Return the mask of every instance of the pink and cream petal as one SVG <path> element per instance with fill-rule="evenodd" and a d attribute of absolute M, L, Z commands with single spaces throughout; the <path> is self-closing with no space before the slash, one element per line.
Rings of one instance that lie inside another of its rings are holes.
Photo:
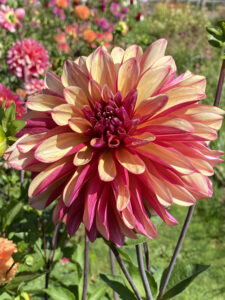
<path fill-rule="evenodd" d="M 84 147 L 78 151 L 75 155 L 73 162 L 75 166 L 79 166 L 88 164 L 92 159 L 93 155 L 93 148 L 89 146 L 86 146 Z"/>
<path fill-rule="evenodd" d="M 57 106 L 65 103 L 64 99 L 56 96 L 45 94 L 38 94 L 40 95 L 31 96 L 29 97 L 27 102 L 26 104 L 29 109 L 36 111 L 45 112 L 50 111 L 56 107 Z"/>
<path fill-rule="evenodd" d="M 65 99 L 67 103 L 77 107 L 78 108 L 82 109 L 84 105 L 89 105 L 89 103 L 86 95 L 82 89 L 76 86 L 68 86 L 64 91 Z"/>
<path fill-rule="evenodd" d="M 91 123 L 87 120 L 84 118 L 74 117 L 69 120 L 69 125 L 72 130 L 77 133 L 83 133 L 87 131 L 87 130 L 91 128 Z"/>
<path fill-rule="evenodd" d="M 98 166 L 98 173 L 101 180 L 107 182 L 114 180 L 117 174 L 116 167 L 113 156 L 111 151 L 106 151 L 100 156 Z"/>
<path fill-rule="evenodd" d="M 64 88 L 61 81 L 60 77 L 53 72 L 52 71 L 48 71 L 46 74 L 44 82 L 45 83 L 45 87 L 49 89 L 62 97 L 63 97 L 63 90 Z"/>
<path fill-rule="evenodd" d="M 74 117 L 80 117 L 80 118 L 84 116 L 82 111 L 78 108 L 77 107 L 70 104 L 62 104 L 53 109 L 52 113 L 51 114 L 52 118 L 57 125 L 61 126 L 68 125 L 70 119 Z"/>
<path fill-rule="evenodd" d="M 134 154 L 127 150 L 122 148 L 121 148 L 117 150 L 116 155 L 117 158 L 120 164 L 126 169 L 130 172 L 134 174 L 140 174 L 144 172 L 145 170 L 145 165 L 144 163 L 138 155 Z"/>

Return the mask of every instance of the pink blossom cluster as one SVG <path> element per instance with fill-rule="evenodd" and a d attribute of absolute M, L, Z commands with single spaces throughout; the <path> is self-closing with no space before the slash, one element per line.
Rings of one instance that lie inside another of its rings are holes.
<path fill-rule="evenodd" d="M 127 7 L 121 7 L 119 3 L 115 2 L 112 2 L 110 10 L 113 15 L 121 20 L 123 20 L 129 12 L 129 8 Z"/>
<path fill-rule="evenodd" d="M 26 38 L 21 41 L 17 41 L 8 51 L 7 60 L 8 65 L 13 74 L 14 74 L 18 77 L 26 80 L 34 77 L 36 78 L 43 74 L 47 69 L 49 65 L 49 58 L 47 50 L 37 41 L 33 39 Z"/>
<path fill-rule="evenodd" d="M 15 10 L 12 8 L 3 4 L 0 7 L 0 26 L 5 29 L 11 32 L 15 32 L 17 26 L 22 26 L 22 23 L 19 21 L 25 16 L 25 12 L 23 8 L 19 8 Z M 0 3 L 4 3 L 6 2 L 2 2 Z"/>

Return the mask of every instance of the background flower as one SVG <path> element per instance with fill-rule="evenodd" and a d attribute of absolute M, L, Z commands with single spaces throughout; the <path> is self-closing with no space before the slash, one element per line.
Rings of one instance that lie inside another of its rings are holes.
<path fill-rule="evenodd" d="M 2 104 L 4 100 L 6 109 L 11 103 L 15 103 L 16 109 L 16 119 L 19 119 L 24 115 L 25 111 L 23 100 L 22 102 L 19 96 L 20 95 L 13 94 L 13 93 L 8 87 L 4 87 L 0 82 L 0 107 Z"/>
<path fill-rule="evenodd" d="M 156 229 L 149 216 L 157 214 L 167 225 L 174 225 L 178 223 L 166 209 L 174 203 L 185 206 L 193 205 L 198 199 L 212 196 L 212 187 L 208 176 L 213 175 L 213 166 L 221 161 L 222 152 L 211 150 L 207 147 L 208 142 L 217 138 L 216 130 L 221 127 L 223 111 L 218 108 L 197 103 L 205 97 L 205 77 L 197 76 L 188 71 L 175 78 L 176 66 L 172 57 L 164 55 L 167 43 L 163 38 L 153 43 L 144 53 L 139 46 L 133 45 L 124 50 L 116 46 L 110 54 L 101 46 L 87 58 L 78 58 L 75 62 L 66 61 L 61 78 L 52 73 L 48 73 L 45 82 L 48 92 L 28 98 L 27 107 L 34 111 L 26 117 L 32 125 L 22 131 L 28 133 L 7 151 L 5 156 L 12 167 L 19 169 L 24 169 L 39 173 L 33 180 L 29 188 L 30 204 L 36 208 L 43 209 L 55 199 L 59 198 L 54 213 L 54 223 L 58 222 L 67 214 L 67 228 L 71 236 L 83 221 L 90 240 L 94 242 L 99 232 L 105 239 L 113 241 L 118 247 L 124 243 L 124 237 L 136 238 L 136 232 L 151 238 L 157 236 Z M 38 127 L 40 116 L 44 117 L 42 127 Z M 41 135 L 31 135 L 37 129 Z"/>
<path fill-rule="evenodd" d="M 14 264 L 14 259 L 13 261 L 12 254 L 18 251 L 15 244 L 11 241 L 5 238 L 0 238 L 0 285 L 3 285 L 9 281 L 10 281 L 10 279 L 14 277 L 18 267 L 18 263 Z M 11 269 L 7 274 L 7 272 L 11 267 Z M 13 264 L 13 268 L 12 266 Z"/>
<path fill-rule="evenodd" d="M 87 6 L 81 5 L 77 5 L 74 9 L 74 13 L 76 17 L 77 18 L 81 20 L 87 20 L 89 18 L 90 14 L 89 8 Z"/>
<path fill-rule="evenodd" d="M 7 62 L 10 69 L 17 77 L 25 79 L 25 63 L 26 65 L 26 69 L 27 73 L 26 75 L 28 78 L 33 77 L 38 77 L 43 74 L 47 69 L 49 65 L 49 58 L 47 50 L 37 40 L 26 38 L 21 41 L 18 41 L 9 49 L 7 57 Z"/>
<path fill-rule="evenodd" d="M 1 5 L 0 10 L 0 26 L 5 29 L 9 30 L 11 32 L 15 32 L 16 30 L 16 26 L 22 26 L 22 24 L 20 21 L 25 15 L 25 11 L 23 8 L 19 8 L 15 10 L 14 9 L 9 7 L 10 6 Z"/>

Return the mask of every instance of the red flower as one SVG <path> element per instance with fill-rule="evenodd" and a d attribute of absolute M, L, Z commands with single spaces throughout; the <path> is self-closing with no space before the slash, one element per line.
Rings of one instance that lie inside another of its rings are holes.
<path fill-rule="evenodd" d="M 0 107 L 5 99 L 6 100 L 5 105 L 6 109 L 12 103 L 14 102 L 16 107 L 16 119 L 20 119 L 24 114 L 25 113 L 25 109 L 23 105 L 24 104 L 21 100 L 19 96 L 19 95 L 12 94 L 14 93 L 7 87 L 4 87 L 0 82 Z"/>

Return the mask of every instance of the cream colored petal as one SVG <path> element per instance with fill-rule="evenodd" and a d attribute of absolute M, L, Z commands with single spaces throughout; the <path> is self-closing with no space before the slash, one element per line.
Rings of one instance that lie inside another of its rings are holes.
<path fill-rule="evenodd" d="M 143 54 L 143 51 L 141 47 L 136 45 L 132 45 L 128 47 L 125 51 L 123 59 L 123 63 L 129 59 L 132 58 L 136 58 L 139 63 L 141 59 Z"/>
<path fill-rule="evenodd" d="M 100 157 L 98 165 L 98 173 L 101 180 L 106 182 L 114 180 L 114 179 L 116 176 L 116 166 L 111 151 L 105 151 Z"/>
<path fill-rule="evenodd" d="M 64 88 L 61 81 L 60 77 L 58 75 L 51 71 L 48 71 L 46 74 L 44 82 L 46 88 L 47 88 L 53 91 L 61 96 L 63 96 L 63 90 Z"/>
<path fill-rule="evenodd" d="M 128 92 L 129 91 L 134 88 L 136 88 L 140 71 L 139 66 L 139 64 L 136 58 L 131 58 L 124 63 L 121 66 L 118 73 L 118 89 L 122 94 L 124 98 Z"/>
<path fill-rule="evenodd" d="M 85 147 L 78 151 L 75 155 L 73 162 L 75 166 L 78 166 L 85 165 L 91 161 L 93 154 L 93 148 L 89 146 L 85 146 Z"/>
<path fill-rule="evenodd" d="M 152 66 L 152 67 L 169 66 L 170 66 L 171 70 L 171 74 L 174 73 L 176 73 L 177 69 L 175 62 L 172 56 L 164 56 L 155 61 L 153 65 Z"/>
<path fill-rule="evenodd" d="M 68 132 L 70 133 L 64 133 L 53 136 L 47 139 L 43 142 L 41 144 L 36 150 L 35 153 L 35 157 L 40 161 L 48 163 L 54 162 L 60 159 L 69 153 L 73 148 L 74 147 L 81 143 L 85 141 L 85 137 L 82 136 L 72 132 Z"/>
<path fill-rule="evenodd" d="M 91 128 L 91 123 L 87 120 L 83 118 L 71 118 L 69 121 L 69 125 L 72 130 L 78 133 L 82 133 L 86 131 L 90 128 Z"/>
<path fill-rule="evenodd" d="M 144 162 L 140 159 L 138 155 L 135 155 L 128 151 L 128 150 L 122 148 L 117 151 L 117 158 L 120 164 L 129 171 L 134 174 L 140 174 L 144 172 L 145 170 L 145 166 Z"/>
<path fill-rule="evenodd" d="M 159 95 L 154 97 L 153 97 L 143 100 L 138 106 L 135 112 L 135 114 L 139 114 L 140 116 L 151 115 L 153 115 L 152 116 L 160 111 L 167 103 L 168 99 L 167 95 Z"/>
<path fill-rule="evenodd" d="M 144 53 L 142 57 L 140 65 L 141 67 L 141 73 L 142 73 L 152 66 L 152 64 L 158 60 L 160 58 L 164 56 L 167 44 L 167 41 L 164 39 L 159 39 L 150 45 Z"/>
<path fill-rule="evenodd" d="M 101 88 L 97 82 L 93 80 L 90 80 L 89 83 L 89 92 L 91 96 L 93 101 L 100 101 L 101 99 Z"/>
<path fill-rule="evenodd" d="M 29 109 L 37 111 L 42 111 L 42 112 L 46 111 L 50 111 L 57 106 L 62 104 L 65 103 L 63 98 L 58 97 L 46 94 L 41 94 L 37 95 L 28 97 L 28 100 L 26 104 Z"/>
<path fill-rule="evenodd" d="M 55 122 L 57 125 L 61 126 L 68 125 L 68 121 L 73 117 L 83 117 L 83 112 L 78 108 L 70 104 L 62 104 L 53 109 L 53 110 L 51 114 L 52 118 Z"/>
<path fill-rule="evenodd" d="M 28 194 L 29 198 L 33 198 L 35 195 L 37 190 L 42 182 L 47 178 L 58 168 L 59 168 L 69 161 L 69 158 L 64 158 L 58 161 L 53 164 L 49 165 L 46 169 L 37 175 L 32 181 L 30 185 L 28 190 Z"/>
<path fill-rule="evenodd" d="M 76 86 L 70 86 L 66 88 L 65 88 L 64 92 L 65 96 L 65 101 L 66 99 L 67 103 L 72 105 L 78 108 L 82 109 L 84 105 L 89 105 L 89 103 L 86 95 L 82 89 Z"/>
<path fill-rule="evenodd" d="M 114 63 L 113 62 L 112 58 L 103 47 L 99 47 L 94 53 L 92 58 L 91 67 L 91 75 L 93 80 L 94 80 L 102 87 L 106 84 L 113 91 L 115 91 L 116 76 Z"/>
<path fill-rule="evenodd" d="M 104 85 L 102 89 L 101 96 L 103 101 L 107 103 L 110 102 L 108 101 L 113 99 L 113 94 L 112 92 L 107 85 Z"/>
<path fill-rule="evenodd" d="M 118 47 L 114 47 L 111 52 L 111 56 L 115 65 L 116 74 L 117 72 L 118 74 L 118 71 L 122 62 L 124 54 L 125 51 L 122 48 Z"/>
<path fill-rule="evenodd" d="M 80 174 L 82 171 L 84 167 L 82 166 L 80 167 L 78 167 L 71 178 L 68 183 L 65 187 L 63 191 L 63 200 L 66 206 L 69 206 L 72 198 L 74 194 L 74 189 L 76 185 L 79 178 Z"/>
<path fill-rule="evenodd" d="M 80 88 L 81 88 L 88 98 L 89 97 L 90 97 L 88 90 L 88 83 L 89 79 L 87 75 L 81 70 L 79 66 L 72 61 L 66 61 L 64 64 L 63 70 L 62 77 L 61 77 L 64 87 L 72 86 L 76 86 Z"/>
<path fill-rule="evenodd" d="M 161 88 L 168 78 L 169 75 L 171 70 L 169 66 L 160 66 L 162 67 L 158 67 L 152 68 L 145 72 L 143 76 L 141 78 L 137 86 L 138 96 L 137 102 L 136 106 L 138 106 L 140 102 L 152 96 L 155 92 Z"/>
<path fill-rule="evenodd" d="M 117 209 L 120 211 L 124 210 L 127 206 L 130 200 L 130 194 L 129 187 L 124 185 L 123 183 L 120 183 L 118 189 L 118 195 L 116 201 Z"/>

